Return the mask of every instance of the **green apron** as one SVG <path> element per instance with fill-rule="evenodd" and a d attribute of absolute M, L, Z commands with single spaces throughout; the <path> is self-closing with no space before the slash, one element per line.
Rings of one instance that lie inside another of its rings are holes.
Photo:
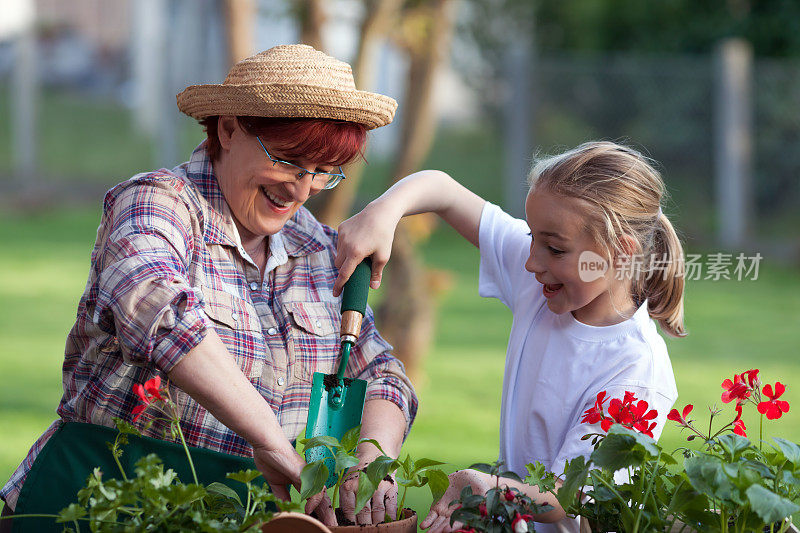
<path fill-rule="evenodd" d="M 87 423 L 64 422 L 51 437 L 37 456 L 20 493 L 14 514 L 56 514 L 71 503 L 77 503 L 77 492 L 85 486 L 87 479 L 95 467 L 100 467 L 104 479 L 120 478 L 120 471 L 107 445 L 113 443 L 118 433 L 116 429 Z M 129 435 L 129 443 L 124 446 L 120 462 L 128 477 L 133 476 L 136 461 L 151 453 L 157 454 L 167 468 L 172 468 L 182 482 L 189 483 L 194 480 L 182 445 L 153 438 Z M 246 498 L 245 486 L 241 483 L 226 479 L 226 473 L 255 468 L 253 459 L 218 452 L 202 448 L 189 447 L 200 484 L 222 482 L 238 492 L 244 502 Z M 65 524 L 57 524 L 53 518 L 14 518 L 12 532 L 62 532 Z M 255 482 L 264 481 L 260 476 Z"/>

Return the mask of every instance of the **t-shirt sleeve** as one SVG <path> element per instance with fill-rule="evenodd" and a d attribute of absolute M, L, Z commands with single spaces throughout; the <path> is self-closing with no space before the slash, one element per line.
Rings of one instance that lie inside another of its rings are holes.
<path fill-rule="evenodd" d="M 599 422 L 595 424 L 581 423 L 580 420 L 584 412 L 594 406 L 597 395 L 596 393 L 586 400 L 586 404 L 579 411 L 579 416 L 568 432 L 561 448 L 554 459 L 551 469 L 557 476 L 562 476 L 567 461 L 581 455 L 588 459 L 593 450 L 591 439 L 581 440 L 583 436 L 589 433 L 604 433 Z M 642 399 L 648 403 L 647 411 L 654 409 L 658 412 L 656 418 L 650 421 L 657 424 L 652 430 L 654 439 L 658 440 L 666 422 L 666 418 L 673 405 L 675 399 L 667 396 L 662 392 L 654 388 L 627 386 L 620 384 L 606 389 L 606 394 L 603 406 L 606 414 L 608 413 L 608 406 L 611 400 L 615 398 L 623 399 L 626 391 L 633 392 L 637 402 Z"/>
<path fill-rule="evenodd" d="M 483 297 L 497 298 L 513 311 L 516 297 L 522 288 L 530 287 L 531 283 L 535 283 L 534 275 L 525 269 L 525 263 L 529 255 L 530 243 L 529 228 L 524 220 L 514 218 L 495 205 L 488 202 L 484 206 L 481 217 L 479 231 L 480 264 L 479 285 L 479 294 Z"/>

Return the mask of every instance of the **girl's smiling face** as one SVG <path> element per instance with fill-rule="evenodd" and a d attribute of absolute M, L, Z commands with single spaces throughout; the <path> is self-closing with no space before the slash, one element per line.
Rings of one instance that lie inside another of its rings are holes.
<path fill-rule="evenodd" d="M 530 255 L 525 265 L 526 269 L 535 275 L 537 281 L 542 284 L 542 290 L 550 310 L 557 314 L 571 312 L 576 319 L 589 325 L 602 326 L 618 323 L 629 317 L 635 310 L 628 285 L 621 280 L 615 279 L 613 266 L 605 271 L 604 275 L 590 281 L 581 280 L 579 265 L 581 253 L 589 251 L 607 258 L 607 252 L 597 244 L 585 227 L 589 204 L 582 200 L 557 194 L 544 189 L 530 191 L 526 200 L 526 218 L 531 231 Z"/>

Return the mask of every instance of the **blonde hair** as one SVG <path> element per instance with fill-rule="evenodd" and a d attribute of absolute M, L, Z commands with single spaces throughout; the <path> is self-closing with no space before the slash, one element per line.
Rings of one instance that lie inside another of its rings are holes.
<path fill-rule="evenodd" d="M 666 194 L 663 180 L 647 158 L 632 148 L 611 142 L 588 142 L 559 155 L 537 159 L 529 175 L 531 190 L 544 189 L 560 195 L 581 199 L 589 204 L 586 221 L 586 228 L 598 244 L 607 250 L 609 259 L 631 253 L 624 248 L 623 237 L 630 236 L 636 241 L 638 249 L 634 252 L 643 256 L 642 270 L 634 269 L 630 294 L 637 306 L 647 299 L 649 315 L 659 323 L 663 331 L 672 336 L 681 337 L 686 335 L 683 318 L 684 266 L 682 245 L 671 223 L 661 210 L 661 203 Z"/>

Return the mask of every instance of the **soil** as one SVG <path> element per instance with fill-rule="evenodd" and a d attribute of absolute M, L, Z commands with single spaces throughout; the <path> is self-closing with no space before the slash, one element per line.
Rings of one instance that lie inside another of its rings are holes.
<path fill-rule="evenodd" d="M 337 374 L 326 374 L 323 379 L 323 385 L 327 391 L 338 384 Z M 343 381 L 345 387 L 349 387 L 354 379 L 345 377 L 344 376 Z"/>
<path fill-rule="evenodd" d="M 337 519 L 338 526 L 355 526 L 358 525 L 354 522 L 349 520 L 345 517 L 341 508 L 335 508 L 335 515 Z M 315 512 L 311 514 L 315 518 L 319 519 Z M 361 525 L 360 527 L 373 527 L 371 526 Z M 410 508 L 405 508 L 409 511 L 413 512 Z"/>

